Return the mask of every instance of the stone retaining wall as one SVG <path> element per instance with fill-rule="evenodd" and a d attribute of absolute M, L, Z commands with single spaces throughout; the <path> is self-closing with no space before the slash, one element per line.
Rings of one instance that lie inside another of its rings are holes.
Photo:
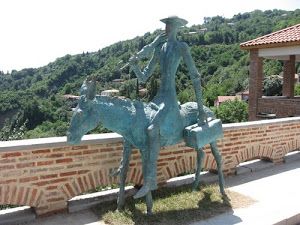
<path fill-rule="evenodd" d="M 68 199 L 101 185 L 107 185 L 118 182 L 116 178 L 109 177 L 109 172 L 118 167 L 122 154 L 122 137 L 111 132 L 110 134 L 89 135 L 85 136 L 81 144 L 77 146 L 67 145 L 65 137 L 36 139 L 4 142 L 0 142 L 0 204 L 6 204 L 25 205 L 34 207 L 38 215 L 50 213 L 66 209 Z M 300 117 L 290 118 L 269 120 L 223 125 L 224 131 L 224 138 L 218 141 L 218 146 L 223 157 L 223 170 L 226 175 L 234 174 L 237 165 L 242 162 L 256 158 L 268 159 L 276 163 L 282 162 L 284 155 L 300 147 Z M 192 149 L 184 146 L 184 142 L 180 144 L 161 149 L 158 163 L 158 182 L 163 183 L 170 178 L 186 172 L 192 172 L 196 167 L 196 152 Z M 134 149 L 131 159 L 127 182 L 138 184 L 142 182 L 141 164 L 139 151 Z M 216 169 L 216 165 L 207 145 L 205 149 L 206 154 L 203 165 L 207 169 Z"/>

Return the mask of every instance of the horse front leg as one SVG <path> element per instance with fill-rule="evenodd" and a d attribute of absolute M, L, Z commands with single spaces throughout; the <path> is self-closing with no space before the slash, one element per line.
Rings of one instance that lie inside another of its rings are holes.
<path fill-rule="evenodd" d="M 123 157 L 121 162 L 120 171 L 120 185 L 118 197 L 117 202 L 117 206 L 118 210 L 120 210 L 124 208 L 125 200 L 125 186 L 126 180 L 129 164 L 129 162 L 132 150 L 131 144 L 127 141 L 125 139 L 123 150 Z"/>
<path fill-rule="evenodd" d="M 204 153 L 203 148 L 198 148 L 200 149 L 196 149 L 197 153 L 197 167 L 195 175 L 195 179 L 193 183 L 193 190 L 197 190 L 199 186 L 200 180 L 200 174 L 202 167 L 202 162 L 204 157 Z"/>
<path fill-rule="evenodd" d="M 147 178 L 147 171 L 148 155 L 148 151 L 141 150 L 143 151 L 141 151 L 142 165 L 142 171 L 144 179 L 145 179 L 146 176 Z M 153 203 L 152 194 L 150 190 L 146 195 L 145 197 L 146 199 L 147 214 L 150 215 L 152 214 Z"/>
<path fill-rule="evenodd" d="M 218 150 L 216 141 L 210 143 L 212 153 L 216 161 L 217 165 L 218 173 L 219 183 L 220 191 L 223 196 L 227 196 L 226 195 L 224 188 L 224 178 L 222 168 L 222 160 L 221 155 Z"/>

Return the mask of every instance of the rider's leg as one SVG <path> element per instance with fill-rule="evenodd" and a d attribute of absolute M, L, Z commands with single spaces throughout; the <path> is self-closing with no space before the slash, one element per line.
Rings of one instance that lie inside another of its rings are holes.
<path fill-rule="evenodd" d="M 145 196 L 149 191 L 157 189 L 157 160 L 159 153 L 160 147 L 159 126 L 154 124 L 153 124 L 148 127 L 147 131 L 148 135 L 148 150 L 147 154 L 148 158 L 146 168 L 146 175 L 144 178 L 144 182 L 143 186 L 137 193 L 134 197 L 135 198 L 139 198 Z"/>

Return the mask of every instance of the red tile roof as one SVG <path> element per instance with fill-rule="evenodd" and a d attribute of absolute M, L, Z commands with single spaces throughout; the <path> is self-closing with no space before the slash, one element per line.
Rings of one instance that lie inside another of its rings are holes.
<path fill-rule="evenodd" d="M 274 32 L 257 38 L 240 44 L 241 49 L 263 48 L 274 47 L 278 47 L 294 45 L 299 45 L 300 43 L 300 23 L 293 26 Z"/>
<path fill-rule="evenodd" d="M 238 97 L 234 96 L 218 96 L 217 98 L 219 102 L 222 102 L 230 100 L 234 100 Z"/>

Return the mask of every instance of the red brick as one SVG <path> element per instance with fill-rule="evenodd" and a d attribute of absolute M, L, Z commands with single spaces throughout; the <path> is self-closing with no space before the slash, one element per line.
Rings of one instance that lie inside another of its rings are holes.
<path fill-rule="evenodd" d="M 47 199 L 47 202 L 55 202 L 62 201 L 65 199 L 63 197 L 59 197 L 57 198 L 53 198 Z"/>
<path fill-rule="evenodd" d="M 185 148 L 184 153 L 194 152 L 196 150 L 192 149 L 186 149 Z"/>
<path fill-rule="evenodd" d="M 93 187 L 95 187 L 95 183 L 93 179 L 91 172 L 90 174 L 88 174 L 89 179 L 90 183 Z"/>
<path fill-rule="evenodd" d="M 168 165 L 168 163 L 166 162 L 158 162 L 157 165 L 158 167 L 162 167 Z"/>
<path fill-rule="evenodd" d="M 90 172 L 90 170 L 80 170 L 77 172 L 79 175 L 84 174 L 88 172 Z"/>
<path fill-rule="evenodd" d="M 60 159 L 56 160 L 56 163 L 68 163 L 73 162 L 73 159 L 71 158 L 63 158 L 65 159 Z"/>
<path fill-rule="evenodd" d="M 58 188 L 58 186 L 50 186 L 46 187 L 46 190 L 53 190 Z"/>
<path fill-rule="evenodd" d="M 10 179 L 8 180 L 0 180 L 0 184 L 5 184 L 16 183 L 17 181 L 17 179 Z"/>
<path fill-rule="evenodd" d="M 34 204 L 37 192 L 37 189 L 33 189 L 31 195 L 30 202 L 29 200 L 29 205 L 32 206 Z"/>
<path fill-rule="evenodd" d="M 75 194 L 72 188 L 68 182 L 66 185 L 66 187 L 69 192 L 71 196 L 75 196 Z"/>
<path fill-rule="evenodd" d="M 62 147 L 58 148 L 53 148 L 52 151 L 55 152 L 62 152 L 66 151 L 70 149 L 70 147 Z"/>
<path fill-rule="evenodd" d="M 107 165 L 114 164 L 118 162 L 119 161 L 114 159 L 112 160 L 105 160 L 100 164 L 104 165 Z"/>
<path fill-rule="evenodd" d="M 23 155 L 19 152 L 8 152 L 10 153 L 6 153 L 2 155 L 2 158 L 17 157 Z"/>
<path fill-rule="evenodd" d="M 72 172 L 68 172 L 60 173 L 60 175 L 61 177 L 68 176 L 76 175 L 77 173 L 77 171 L 70 171 Z"/>
<path fill-rule="evenodd" d="M 69 152 L 64 155 L 68 156 L 73 156 L 82 155 L 82 152 L 80 151 L 72 151 L 74 152 Z"/>
<path fill-rule="evenodd" d="M 41 187 L 39 186 L 44 186 L 49 184 L 51 182 L 48 180 L 44 181 L 41 181 L 33 183 L 33 185 L 37 186 Z"/>
<path fill-rule="evenodd" d="M 16 167 L 19 168 L 34 167 L 35 166 L 35 162 L 30 162 L 26 163 L 22 163 L 16 164 Z"/>
<path fill-rule="evenodd" d="M 163 156 L 168 155 L 172 155 L 172 152 L 170 151 L 166 151 L 164 152 L 160 152 L 160 154 L 158 155 Z"/>
<path fill-rule="evenodd" d="M 0 164 L 12 163 L 16 162 L 16 159 L 14 158 L 5 158 L 1 160 L 0 159 Z"/>
<path fill-rule="evenodd" d="M 98 153 L 98 149 L 94 149 L 92 150 L 85 150 L 84 149 L 83 154 L 91 154 Z"/>
<path fill-rule="evenodd" d="M 0 171 L 12 169 L 16 168 L 13 166 L 15 165 L 0 165 Z"/>
<path fill-rule="evenodd" d="M 172 177 L 172 174 L 170 169 L 167 165 L 166 169 L 169 176 L 170 177 Z"/>
<path fill-rule="evenodd" d="M 115 150 L 112 148 L 102 148 L 101 147 L 100 152 L 110 152 Z"/>
<path fill-rule="evenodd" d="M 37 154 L 50 153 L 50 149 L 39 149 L 41 150 L 36 150 L 32 151 L 33 154 Z"/>
<path fill-rule="evenodd" d="M 32 177 L 30 177 L 20 178 L 19 182 L 20 180 L 20 183 L 24 183 L 38 180 L 39 178 L 36 176 Z"/>
<path fill-rule="evenodd" d="M 59 176 L 56 174 L 50 174 L 46 175 L 42 175 L 41 174 L 40 179 L 49 179 L 56 178 Z"/>
<path fill-rule="evenodd" d="M 24 195 L 24 187 L 21 186 L 19 189 L 19 190 L 17 198 L 17 203 L 21 203 L 23 199 Z"/>
<path fill-rule="evenodd" d="M 60 178 L 52 180 L 49 182 L 52 184 L 58 183 L 65 182 L 69 179 L 67 178 Z"/>
<path fill-rule="evenodd" d="M 51 165 L 55 163 L 54 162 L 53 160 L 49 161 L 45 161 L 37 162 L 37 166 Z"/>
<path fill-rule="evenodd" d="M 45 157 L 47 158 L 59 158 L 64 156 L 64 154 L 60 153 L 52 153 L 54 154 L 50 154 Z"/>
<path fill-rule="evenodd" d="M 80 192 L 84 192 L 84 190 L 85 192 L 83 183 L 80 176 L 77 180 L 80 188 Z"/>
<path fill-rule="evenodd" d="M 78 163 L 80 164 L 75 164 L 67 165 L 66 168 L 70 169 L 71 168 L 82 167 L 82 163 Z"/>
<path fill-rule="evenodd" d="M 86 145 L 82 146 L 74 146 L 73 145 L 72 150 L 79 150 L 88 149 L 88 146 Z"/>
<path fill-rule="evenodd" d="M 181 154 L 185 152 L 182 150 L 178 151 L 174 151 L 173 154 Z"/>

